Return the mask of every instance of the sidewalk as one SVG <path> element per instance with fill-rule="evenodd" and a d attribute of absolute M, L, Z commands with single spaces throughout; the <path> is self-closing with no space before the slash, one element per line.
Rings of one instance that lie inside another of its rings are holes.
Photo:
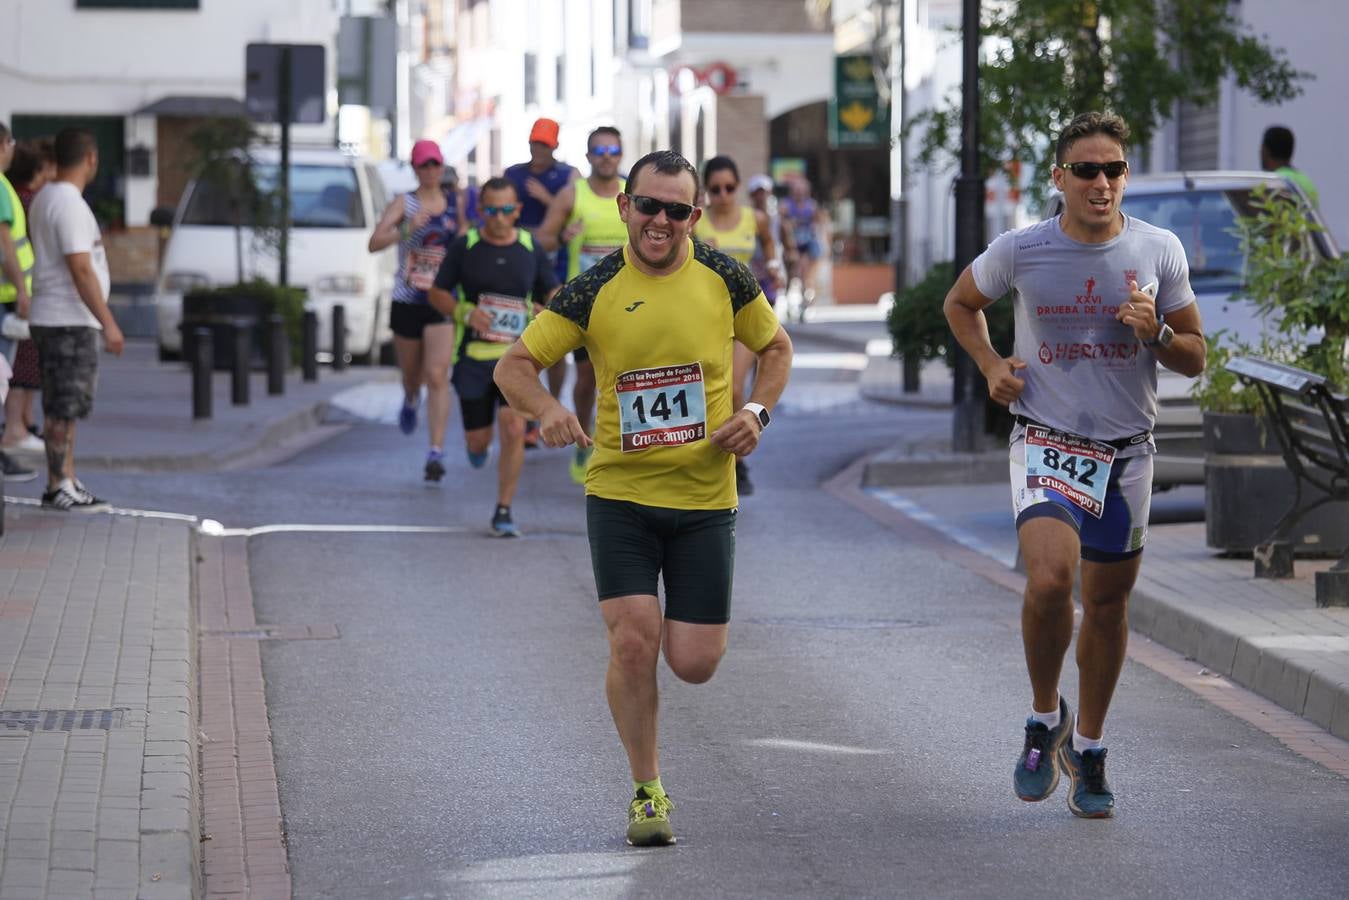
<path fill-rule="evenodd" d="M 31 494 L 32 483 L 10 488 L 0 546 L 0 900 L 53 897 L 193 898 L 202 891 L 203 799 L 213 785 L 201 783 L 198 633 L 194 595 L 212 554 L 188 518 L 137 514 L 79 516 L 46 511 L 14 496 Z M 213 419 L 192 420 L 190 372 L 181 364 L 158 365 L 153 342 L 132 342 L 121 359 L 103 356 L 94 414 L 80 426 L 76 457 L 82 469 L 179 470 L 228 468 L 319 435 L 327 403 L 339 392 L 393 374 L 357 367 L 337 374 L 323 367 L 318 382 L 306 385 L 295 370 L 287 373 L 284 395 L 267 396 L 265 373 L 252 374 L 250 406 L 231 407 L 229 372 L 213 375 Z M 265 816 L 272 807 L 254 802 L 244 813 Z M 242 736 L 256 741 L 266 719 Z M 257 888 L 252 896 L 283 895 Z M 236 895 L 244 896 L 250 885 L 241 881 Z"/>

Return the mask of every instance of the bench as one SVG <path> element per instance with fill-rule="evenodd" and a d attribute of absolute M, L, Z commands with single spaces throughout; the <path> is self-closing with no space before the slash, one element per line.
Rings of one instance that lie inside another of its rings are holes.
<path fill-rule="evenodd" d="M 1255 577 L 1293 577 L 1293 548 L 1287 537 L 1304 515 L 1327 503 L 1349 501 L 1349 397 L 1335 394 L 1325 378 L 1291 366 L 1252 356 L 1234 358 L 1224 366 L 1246 384 L 1254 386 L 1261 396 L 1267 422 L 1279 441 L 1286 465 L 1295 478 L 1294 502 L 1266 541 L 1255 548 Z M 1317 606 L 1349 606 L 1349 547 L 1329 571 L 1316 574 Z M 1304 489 L 1308 484 L 1321 492 L 1314 500 L 1304 501 Z"/>

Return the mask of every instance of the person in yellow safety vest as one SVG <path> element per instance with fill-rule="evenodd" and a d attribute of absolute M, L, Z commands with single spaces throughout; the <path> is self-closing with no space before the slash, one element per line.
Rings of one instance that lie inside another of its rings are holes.
<path fill-rule="evenodd" d="M 618 173 L 622 156 L 621 133 L 614 127 L 602 126 L 589 133 L 587 153 L 592 172 L 587 178 L 575 180 L 555 196 L 537 233 L 540 243 L 550 252 L 565 242 L 570 250 L 568 281 L 589 270 L 605 257 L 621 249 L 627 241 L 627 230 L 620 216 L 617 200 L 627 183 Z M 591 432 L 596 396 L 595 370 L 584 347 L 572 351 L 576 366 L 576 379 L 573 390 L 573 403 L 578 420 L 587 433 Z M 586 469 L 593 448 L 577 445 L 570 466 L 571 478 L 578 484 L 584 484 Z M 555 398 L 561 390 L 562 378 L 554 376 L 555 366 L 549 370 L 550 389 Z"/>
<path fill-rule="evenodd" d="M 29 313 L 34 262 L 34 254 L 28 238 L 26 216 L 19 195 L 3 172 L 11 163 L 15 150 L 15 140 L 7 127 L 0 124 L 0 254 L 2 258 L 0 286 L 0 304 L 4 304 L 0 320 L 13 313 L 26 320 Z M 0 338 L 0 350 L 8 356 L 13 344 L 7 338 Z"/>
<path fill-rule="evenodd" d="M 8 363 L 13 359 L 14 341 L 6 335 L 5 319 L 12 316 L 27 320 L 30 309 L 34 254 L 28 238 L 26 216 L 19 196 L 3 172 L 10 167 L 15 150 L 15 140 L 7 126 L 0 124 L 0 353 Z M 36 471 L 20 464 L 6 454 L 0 452 L 0 470 L 6 479 L 17 482 L 36 478 Z"/>

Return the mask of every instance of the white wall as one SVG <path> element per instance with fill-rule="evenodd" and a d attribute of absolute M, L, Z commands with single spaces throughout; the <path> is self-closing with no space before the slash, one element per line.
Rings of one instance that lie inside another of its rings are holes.
<path fill-rule="evenodd" d="M 1231 117 L 1224 122 L 1220 157 L 1223 168 L 1259 170 L 1259 147 L 1265 127 L 1277 124 L 1292 129 L 1296 142 L 1293 164 L 1311 177 L 1319 192 L 1321 209 L 1340 246 L 1349 246 L 1349 175 L 1340 156 L 1349 144 L 1349 121 L 1344 114 L 1344 92 L 1349 83 L 1349 30 L 1345 23 L 1346 7 L 1343 0 L 1244 0 L 1240 8 L 1243 19 L 1268 42 L 1287 51 L 1293 67 L 1312 73 L 1316 79 L 1303 82 L 1304 93 L 1295 100 L 1276 106 L 1261 105 L 1248 93 L 1229 89 Z"/>
<path fill-rule="evenodd" d="M 15 113 L 54 115 L 127 115 L 127 144 L 141 143 L 154 147 L 153 120 L 131 120 L 134 111 L 170 95 L 204 95 L 244 99 L 244 46 L 251 42 L 321 43 L 327 47 L 328 81 L 332 85 L 333 49 L 338 20 L 331 0 L 227 0 L 203 0 L 198 10 L 76 10 L 73 0 L 7 0 L 3 7 L 6 27 L 0 30 L 0 120 L 9 122 Z M 154 194 L 152 178 L 127 180 L 127 224 L 145 224 Z M 296 140 L 331 140 L 335 93 L 331 92 L 328 125 L 293 128 Z"/>

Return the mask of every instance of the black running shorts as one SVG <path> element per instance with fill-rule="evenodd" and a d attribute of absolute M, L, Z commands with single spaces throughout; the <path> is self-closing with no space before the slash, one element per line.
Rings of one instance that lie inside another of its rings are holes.
<path fill-rule="evenodd" d="M 451 319 L 428 304 L 405 302 L 392 302 L 390 310 L 390 327 L 394 334 L 400 337 L 411 339 L 421 339 L 426 325 L 453 324 Z"/>
<path fill-rule="evenodd" d="M 723 624 L 729 622 L 734 562 L 736 509 L 689 510 L 655 507 L 590 495 L 586 497 L 587 523 L 595 581 L 599 600 L 631 595 L 657 595 L 658 578 L 664 578 L 666 619 L 701 624 Z"/>

